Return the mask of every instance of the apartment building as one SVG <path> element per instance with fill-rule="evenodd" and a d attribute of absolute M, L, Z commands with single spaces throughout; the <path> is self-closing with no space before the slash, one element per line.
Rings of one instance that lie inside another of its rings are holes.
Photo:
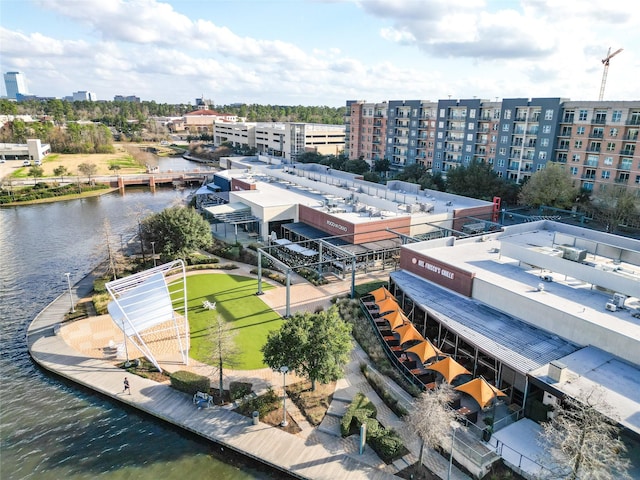
<path fill-rule="evenodd" d="M 214 142 L 218 144 L 230 142 L 237 146 L 245 146 L 252 147 L 262 154 L 278 156 L 294 162 L 300 154 L 311 151 L 326 155 L 338 155 L 345 149 L 345 126 L 288 122 L 266 123 L 235 123 L 215 122 L 214 127 Z"/>
<path fill-rule="evenodd" d="M 345 151 L 350 159 L 362 158 L 372 164 L 380 158 L 380 140 L 384 138 L 384 158 L 390 160 L 391 171 L 400 171 L 409 165 L 419 163 L 435 172 L 445 175 L 448 170 L 475 160 L 490 163 L 499 176 L 520 183 L 526 181 L 534 172 L 543 169 L 549 161 L 565 164 L 578 187 L 597 193 L 618 185 L 634 188 L 640 196 L 640 162 L 636 149 L 640 120 L 640 101 L 612 101 L 574 102 L 559 98 L 513 98 L 494 102 L 477 99 L 427 101 L 407 100 L 372 103 L 361 101 L 347 101 Z"/>

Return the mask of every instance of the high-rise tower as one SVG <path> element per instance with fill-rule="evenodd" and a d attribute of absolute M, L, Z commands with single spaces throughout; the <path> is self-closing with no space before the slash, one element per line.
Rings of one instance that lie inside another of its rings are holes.
<path fill-rule="evenodd" d="M 5 85 L 7 93 L 7 98 L 12 99 L 17 99 L 18 95 L 27 95 L 28 93 L 26 85 L 26 79 L 24 75 L 20 72 L 6 72 L 4 76 Z"/>

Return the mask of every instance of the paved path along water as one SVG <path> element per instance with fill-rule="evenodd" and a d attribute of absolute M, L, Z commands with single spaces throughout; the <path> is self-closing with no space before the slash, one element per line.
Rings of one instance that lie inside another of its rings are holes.
<path fill-rule="evenodd" d="M 365 352 L 356 347 L 344 378 L 338 382 L 330 410 L 340 411 L 358 391 L 365 391 L 377 406 L 382 424 L 395 429 L 401 434 L 411 454 L 393 464 L 387 466 L 367 447 L 363 455 L 358 453 L 357 438 L 342 439 L 337 432 L 333 415 L 327 415 L 320 427 L 314 428 L 301 420 L 301 434 L 293 435 L 261 422 L 254 426 L 251 420 L 226 408 L 218 407 L 197 410 L 192 403 L 191 398 L 165 384 L 130 375 L 131 394 L 123 393 L 123 371 L 112 362 L 87 356 L 66 342 L 59 332 L 59 325 L 69 307 L 68 295 L 64 293 L 43 310 L 30 325 L 27 334 L 28 347 L 33 359 L 44 368 L 105 395 L 278 469 L 300 478 L 319 479 L 381 479 L 394 478 L 394 474 L 416 461 L 420 446 L 418 438 L 388 409 L 371 389 L 359 369 L 360 362 L 367 361 Z M 303 281 L 292 287 L 297 292 L 290 297 L 297 299 L 290 310 L 312 310 L 321 305 L 328 306 L 332 297 L 343 292 L 345 283 L 316 288 Z M 446 478 L 447 462 L 443 457 L 430 450 L 425 456 L 425 464 L 441 478 Z M 284 287 L 266 291 L 264 301 L 275 310 L 283 314 L 285 297 Z M 92 289 L 92 277 L 88 276 L 72 288 L 75 299 L 87 297 Z M 270 378 L 276 374 L 265 368 L 261 373 L 265 382 L 276 386 L 280 377 Z M 461 480 L 469 478 L 454 467 L 452 478 Z M 408 405 L 412 400 L 407 396 L 401 400 Z"/>

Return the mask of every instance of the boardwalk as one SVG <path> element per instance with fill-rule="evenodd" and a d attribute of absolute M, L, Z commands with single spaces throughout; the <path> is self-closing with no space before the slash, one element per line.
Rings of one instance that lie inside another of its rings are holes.
<path fill-rule="evenodd" d="M 368 359 L 360 348 L 354 349 L 346 377 L 338 382 L 329 414 L 318 428 L 313 428 L 304 421 L 291 403 L 291 411 L 302 429 L 301 434 L 293 435 L 263 423 L 254 426 L 251 420 L 226 408 L 218 407 L 197 410 L 187 395 L 163 384 L 135 376 L 129 376 L 132 394 L 122 393 L 124 373 L 113 362 L 89 356 L 68 343 L 60 333 L 59 324 L 68 310 L 68 294 L 63 294 L 43 310 L 30 325 L 27 336 L 29 350 L 34 360 L 43 367 L 75 382 L 233 450 L 299 478 L 320 479 L 391 479 L 400 470 L 415 462 L 420 445 L 416 436 L 388 409 L 371 389 L 359 370 L 359 363 Z M 401 433 L 411 453 L 394 464 L 386 465 L 367 447 L 363 455 L 359 455 L 356 438 L 342 439 L 336 429 L 338 414 L 358 391 L 364 391 L 377 405 L 381 422 Z M 304 282 L 294 284 L 292 298 L 297 299 L 291 307 L 292 311 L 328 305 L 331 298 L 346 286 L 335 284 L 318 289 Z M 427 466 L 442 478 L 446 478 L 447 461 L 435 452 L 428 452 L 425 459 Z M 265 302 L 280 313 L 284 312 L 285 293 L 282 287 L 265 292 Z M 91 292 L 93 278 L 87 277 L 73 287 L 75 298 L 83 298 Z M 273 372 L 266 370 L 250 372 L 262 377 L 266 385 L 271 383 Z M 468 478 L 454 467 L 452 478 L 461 480 Z M 403 403 L 410 403 L 411 398 L 403 398 Z"/>

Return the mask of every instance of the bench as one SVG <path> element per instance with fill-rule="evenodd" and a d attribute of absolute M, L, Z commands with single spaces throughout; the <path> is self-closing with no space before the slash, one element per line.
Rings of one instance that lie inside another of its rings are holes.
<path fill-rule="evenodd" d="M 207 393 L 201 392 L 196 392 L 193 397 L 193 405 L 197 405 L 198 409 L 203 408 L 210 408 L 213 404 L 213 397 Z"/>

